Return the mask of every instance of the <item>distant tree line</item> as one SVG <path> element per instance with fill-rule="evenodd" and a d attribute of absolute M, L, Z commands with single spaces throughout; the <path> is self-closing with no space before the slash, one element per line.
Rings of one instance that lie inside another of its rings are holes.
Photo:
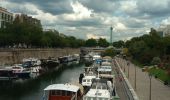
<path fill-rule="evenodd" d="M 25 22 L 22 22 L 22 23 L 16 20 L 11 24 L 6 24 L 8 25 L 4 28 L 1 28 L 0 31 L 0 47 L 15 47 L 19 45 L 20 47 L 31 48 L 35 47 L 38 48 L 44 48 L 51 47 L 49 48 L 64 47 L 70 47 L 75 48 L 83 46 L 90 47 L 100 46 L 102 47 L 106 47 L 110 44 L 104 39 L 100 38 L 98 41 L 94 39 L 90 39 L 86 40 L 86 41 L 82 39 L 78 39 L 73 36 L 67 36 L 57 31 L 43 31 L 43 30 L 40 24 L 40 26 Z"/>

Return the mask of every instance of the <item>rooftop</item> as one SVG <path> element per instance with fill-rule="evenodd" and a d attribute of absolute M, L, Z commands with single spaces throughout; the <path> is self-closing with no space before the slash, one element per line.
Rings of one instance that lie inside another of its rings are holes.
<path fill-rule="evenodd" d="M 54 90 L 62 90 L 66 91 L 77 92 L 79 89 L 79 87 L 71 84 L 65 83 L 67 84 L 54 84 L 50 85 L 44 89 L 45 91 Z"/>

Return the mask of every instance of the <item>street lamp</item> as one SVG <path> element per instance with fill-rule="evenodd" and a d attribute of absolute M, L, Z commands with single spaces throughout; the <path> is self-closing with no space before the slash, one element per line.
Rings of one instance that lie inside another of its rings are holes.
<path fill-rule="evenodd" d="M 150 83 L 149 94 L 149 100 L 151 100 L 151 84 L 152 74 L 149 73 L 149 79 Z"/>
<path fill-rule="evenodd" d="M 128 70 L 128 79 L 129 77 L 129 68 L 130 64 L 131 63 L 127 62 Z"/>
<path fill-rule="evenodd" d="M 135 68 L 135 92 L 136 90 L 136 66 L 134 66 Z"/>

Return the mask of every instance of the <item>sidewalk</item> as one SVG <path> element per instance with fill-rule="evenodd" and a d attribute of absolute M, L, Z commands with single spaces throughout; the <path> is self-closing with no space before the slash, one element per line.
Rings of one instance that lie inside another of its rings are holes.
<path fill-rule="evenodd" d="M 142 72 L 142 70 L 138 67 L 136 67 L 136 91 L 138 96 L 140 100 L 149 100 L 149 77 L 147 72 Z M 170 87 L 169 87 L 165 85 L 164 84 L 153 77 L 152 78 L 152 91 L 151 89 L 152 95 L 152 100 L 170 100 Z M 134 87 L 135 81 L 135 69 L 134 64 L 130 63 L 129 68 L 129 80 L 133 87 Z M 122 65 L 122 70 L 124 70 L 124 65 L 125 67 L 125 74 L 128 75 L 128 69 L 127 62 L 124 60 L 120 58 L 116 58 L 116 59 L 119 63 L 121 67 Z"/>

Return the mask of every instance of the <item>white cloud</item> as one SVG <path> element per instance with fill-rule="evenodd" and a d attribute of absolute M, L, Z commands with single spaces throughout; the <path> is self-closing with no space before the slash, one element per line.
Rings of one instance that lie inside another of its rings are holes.
<path fill-rule="evenodd" d="M 114 27 L 115 30 L 118 31 L 122 31 L 127 29 L 127 27 L 123 24 L 119 22 L 120 23 L 117 23 Z"/>
<path fill-rule="evenodd" d="M 113 26 L 114 30 L 113 36 L 115 40 L 123 39 L 124 40 L 129 39 L 134 36 L 139 36 L 148 32 L 149 29 L 155 25 L 155 23 L 159 25 L 159 23 L 164 24 L 170 24 L 170 1 L 168 0 L 112 0 L 55 0 L 57 1 L 52 0 L 48 0 L 48 2 L 42 2 L 41 0 L 37 1 L 33 0 L 22 0 L 22 3 L 18 0 L 1 0 L 0 6 L 6 7 L 9 11 L 20 13 L 25 13 L 41 20 L 43 27 L 54 28 L 60 32 L 64 33 L 68 35 L 73 35 L 80 38 L 96 38 L 103 37 L 109 39 L 110 30 L 110 26 Z"/>
<path fill-rule="evenodd" d="M 120 9 L 126 13 L 133 13 L 137 12 L 137 8 L 136 1 L 130 1 L 129 0 L 121 2 L 121 4 Z"/>
<path fill-rule="evenodd" d="M 86 35 L 87 39 L 92 39 L 90 38 L 96 39 L 103 38 L 108 39 L 108 36 L 99 36 L 95 34 L 89 33 Z"/>
<path fill-rule="evenodd" d="M 75 2 L 71 2 L 71 6 L 73 10 L 73 13 L 71 14 L 63 14 L 63 17 L 67 20 L 80 20 L 90 18 L 92 14 L 92 10 L 90 10 L 81 4 L 81 3 L 77 1 Z"/>
<path fill-rule="evenodd" d="M 168 18 L 161 21 L 161 25 L 165 26 L 166 25 L 170 25 L 170 17 L 168 17 Z"/>

